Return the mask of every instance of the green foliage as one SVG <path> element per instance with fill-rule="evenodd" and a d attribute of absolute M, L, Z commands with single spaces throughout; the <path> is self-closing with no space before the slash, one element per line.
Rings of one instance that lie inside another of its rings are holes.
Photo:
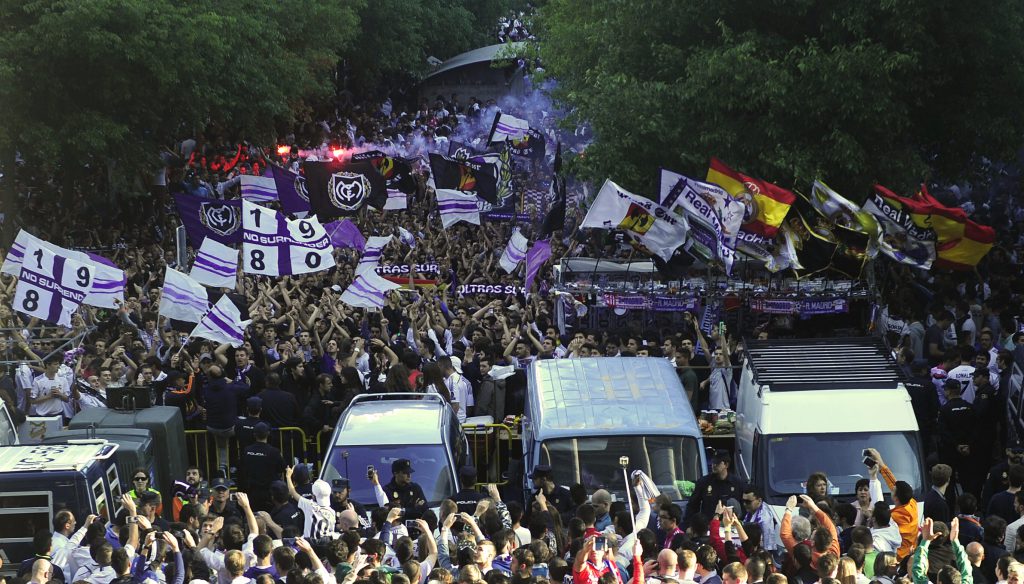
<path fill-rule="evenodd" d="M 576 167 L 597 181 L 609 176 L 627 188 L 653 195 L 659 166 L 702 177 L 711 154 L 746 172 L 805 190 L 817 175 L 845 195 L 860 200 L 875 181 L 906 191 L 929 175 L 959 177 L 983 156 L 998 158 L 1010 155 L 1021 145 L 1024 120 L 1013 101 L 1024 91 L 1024 4 L 1012 0 L 966 3 L 945 0 L 869 0 L 862 2 L 795 0 L 650 0 L 646 2 L 550 0 L 535 20 L 540 26 L 540 51 L 548 74 L 560 82 L 555 95 L 574 113 L 568 123 L 590 122 L 597 136 Z"/>
<path fill-rule="evenodd" d="M 344 54 L 352 76 L 350 87 L 361 95 L 388 93 L 401 84 L 416 80 L 429 71 L 427 58 L 432 56 L 444 60 L 469 50 L 497 43 L 496 31 L 498 18 L 512 9 L 521 9 L 524 3 L 520 0 L 373 0 L 360 11 L 360 29 L 358 38 Z"/>
<path fill-rule="evenodd" d="M 195 130 L 211 127 L 228 135 L 250 138 L 273 137 L 274 122 L 290 120 L 304 101 L 324 95 L 331 90 L 330 75 L 338 59 L 336 51 L 350 44 L 358 30 L 356 13 L 364 1 L 298 0 L 198 0 L 187 2 L 165 0 L 0 0 L 0 107 L 5 119 L 0 126 L 0 150 L 18 152 L 31 163 L 63 167 L 72 173 L 90 163 L 114 163 L 126 173 L 156 167 L 159 147 L 193 134 Z"/>

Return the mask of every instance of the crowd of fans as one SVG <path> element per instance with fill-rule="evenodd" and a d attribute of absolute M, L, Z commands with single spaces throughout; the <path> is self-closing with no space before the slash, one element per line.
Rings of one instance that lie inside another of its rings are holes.
<path fill-rule="evenodd" d="M 919 584 L 1024 583 L 1024 449 L 1007 420 L 1010 378 L 1024 355 L 1024 336 L 1019 331 L 1022 250 L 1012 208 L 1003 219 L 1004 245 L 995 249 L 976 275 L 918 274 L 890 265 L 882 281 L 905 283 L 885 290 L 877 326 L 905 368 L 930 472 L 931 489 L 917 495 L 886 466 L 881 453 L 869 449 L 869 473 L 851 503 L 832 500 L 825 475 L 809 476 L 806 493 L 788 500 L 780 517 L 769 510 L 762 492 L 731 475 L 728 456 L 718 456 L 685 508 L 650 492 L 638 476 L 633 507 L 602 490 L 589 493 L 580 485 L 556 485 L 544 466 L 531 477 L 536 489 L 525 503 L 491 485 L 485 494 L 466 487 L 436 510 L 409 512 L 422 497 L 407 461 L 396 461 L 387 486 L 372 475 L 377 501 L 350 501 L 348 480 L 312 481 L 305 465 L 291 466 L 267 440 L 272 428 L 299 426 L 313 432 L 330 431 L 347 404 L 359 393 L 436 392 L 455 408 L 460 420 L 479 415 L 498 421 L 523 413 L 524 370 L 535 359 L 626 356 L 668 359 L 676 369 L 695 410 L 733 407 L 743 344 L 721 327 L 703 333 L 692 315 L 668 330 L 567 330 L 557 316 L 549 266 L 538 277 L 538 294 L 491 292 L 522 285 L 522 274 L 506 275 L 497 262 L 516 222 L 505 220 L 441 230 L 423 165 L 407 211 L 365 212 L 354 218 L 365 235 L 394 234 L 401 225 L 416 236 L 415 248 L 395 240 L 382 252 L 385 267 L 418 266 L 419 289 L 392 293 L 380 313 L 347 306 L 337 299 L 353 278 L 358 252 L 339 248 L 333 270 L 297 277 L 241 277 L 232 297 L 252 321 L 241 348 L 191 338 L 157 313 L 165 265 L 178 268 L 172 235 L 179 223 L 171 195 L 181 192 L 213 198 L 238 198 L 238 175 L 347 149 L 376 147 L 415 158 L 432 151 L 447 152 L 451 140 L 492 117 L 497 104 L 440 96 L 404 111 L 390 100 L 362 104 L 345 94 L 281 135 L 280 144 L 258 148 L 209 129 L 168 149 L 146 195 L 99 203 L 84 189 L 68 192 L 51 181 L 16 176 L 22 196 L 6 220 L 58 245 L 101 252 L 127 271 L 126 301 L 116 311 L 83 306 L 69 330 L 30 320 L 10 310 L 16 279 L 0 278 L 0 329 L 0 394 L 18 422 L 28 415 L 73 417 L 80 409 L 105 407 L 108 388 L 151 386 L 159 403 L 179 407 L 189 429 L 206 429 L 219 438 L 223 466 L 212 478 L 191 467 L 175 493 L 165 496 L 152 489 L 145 469 L 134 473 L 122 514 L 108 518 L 56 512 L 53 531 L 35 537 L 36 556 L 21 565 L 20 582 L 156 583 L 421 584 L 528 584 L 725 583 Z M 499 41 L 529 39 L 520 14 L 502 20 Z M 585 254 L 589 243 L 555 236 L 552 264 L 568 253 Z M 241 458 L 228 465 L 227 439 L 233 435 L 242 446 Z M 81 337 L 81 349 L 64 353 L 64 341 Z M 630 248 L 612 243 L 599 253 L 613 254 Z M 752 336 L 776 334 L 766 322 Z M 893 508 L 882 496 L 884 480 Z M 530 236 L 538 227 L 519 224 Z"/>

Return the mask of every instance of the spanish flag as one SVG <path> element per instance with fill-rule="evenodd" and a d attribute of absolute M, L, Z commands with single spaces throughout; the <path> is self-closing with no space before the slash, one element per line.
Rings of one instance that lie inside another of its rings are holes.
<path fill-rule="evenodd" d="M 756 233 L 769 237 L 775 236 L 795 200 L 795 196 L 792 192 L 765 181 L 753 178 L 733 170 L 716 158 L 712 157 L 706 180 L 720 186 L 735 198 L 742 199 L 748 192 L 751 200 L 743 202 L 748 206 L 749 215 L 745 215 L 745 221 L 741 228 L 745 231 Z"/>
<path fill-rule="evenodd" d="M 935 233 L 936 247 L 936 258 L 935 267 L 957 270 L 972 270 L 994 245 L 995 233 L 992 227 L 978 224 L 968 218 L 966 212 L 958 207 L 946 207 L 928 193 L 927 188 L 922 184 L 920 191 L 911 198 L 890 195 L 900 203 L 915 225 L 924 229 L 930 229 Z"/>

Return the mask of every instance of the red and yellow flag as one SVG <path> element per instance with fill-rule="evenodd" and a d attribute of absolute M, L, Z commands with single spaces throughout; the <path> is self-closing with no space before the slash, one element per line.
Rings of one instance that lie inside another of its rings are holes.
<path fill-rule="evenodd" d="M 928 193 L 926 186 L 922 184 L 920 191 L 910 198 L 897 196 L 889 192 L 886 196 L 898 202 L 909 215 L 914 224 L 921 228 L 930 229 L 935 233 L 936 267 L 958 270 L 971 270 L 989 251 L 995 242 L 995 232 L 992 227 L 978 224 L 969 219 L 965 211 L 958 207 L 946 207 Z"/>
<path fill-rule="evenodd" d="M 794 193 L 769 182 L 747 176 L 732 169 L 716 158 L 712 157 L 706 180 L 720 186 L 735 198 L 743 200 L 747 208 L 742 226 L 743 231 L 756 233 L 769 237 L 774 237 L 796 199 Z"/>

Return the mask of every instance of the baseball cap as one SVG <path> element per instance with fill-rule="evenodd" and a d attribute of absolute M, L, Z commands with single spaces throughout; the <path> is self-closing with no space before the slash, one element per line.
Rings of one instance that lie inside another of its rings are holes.
<path fill-rule="evenodd" d="M 322 506 L 330 506 L 331 487 L 332 486 L 323 480 L 319 479 L 312 483 L 312 493 L 316 502 Z"/>
<path fill-rule="evenodd" d="M 262 406 L 262 398 L 257 396 L 253 396 L 246 399 L 246 404 L 249 409 L 260 409 Z"/>
<path fill-rule="evenodd" d="M 219 477 L 214 479 L 210 483 L 210 488 L 215 490 L 219 489 L 228 490 L 231 486 L 231 482 L 225 478 Z"/>
<path fill-rule="evenodd" d="M 535 479 L 541 477 L 549 477 L 552 473 L 552 468 L 548 465 L 537 465 L 534 469 L 530 477 L 530 478 Z"/>
<path fill-rule="evenodd" d="M 461 375 L 463 374 L 461 358 L 453 356 L 450 359 L 454 370 Z"/>
<path fill-rule="evenodd" d="M 350 481 L 345 477 L 333 479 L 331 482 L 332 492 L 341 492 L 350 488 Z"/>
<path fill-rule="evenodd" d="M 393 462 L 391 468 L 392 474 L 400 472 L 414 473 L 411 465 L 411 461 L 408 459 L 398 459 Z"/>
<path fill-rule="evenodd" d="M 727 450 L 716 450 L 712 458 L 712 463 L 726 462 L 726 463 L 730 462 L 731 458 Z"/>
<path fill-rule="evenodd" d="M 266 423 L 261 421 L 255 424 L 253 431 L 256 438 L 260 439 L 267 438 L 270 432 L 270 426 Z"/>

